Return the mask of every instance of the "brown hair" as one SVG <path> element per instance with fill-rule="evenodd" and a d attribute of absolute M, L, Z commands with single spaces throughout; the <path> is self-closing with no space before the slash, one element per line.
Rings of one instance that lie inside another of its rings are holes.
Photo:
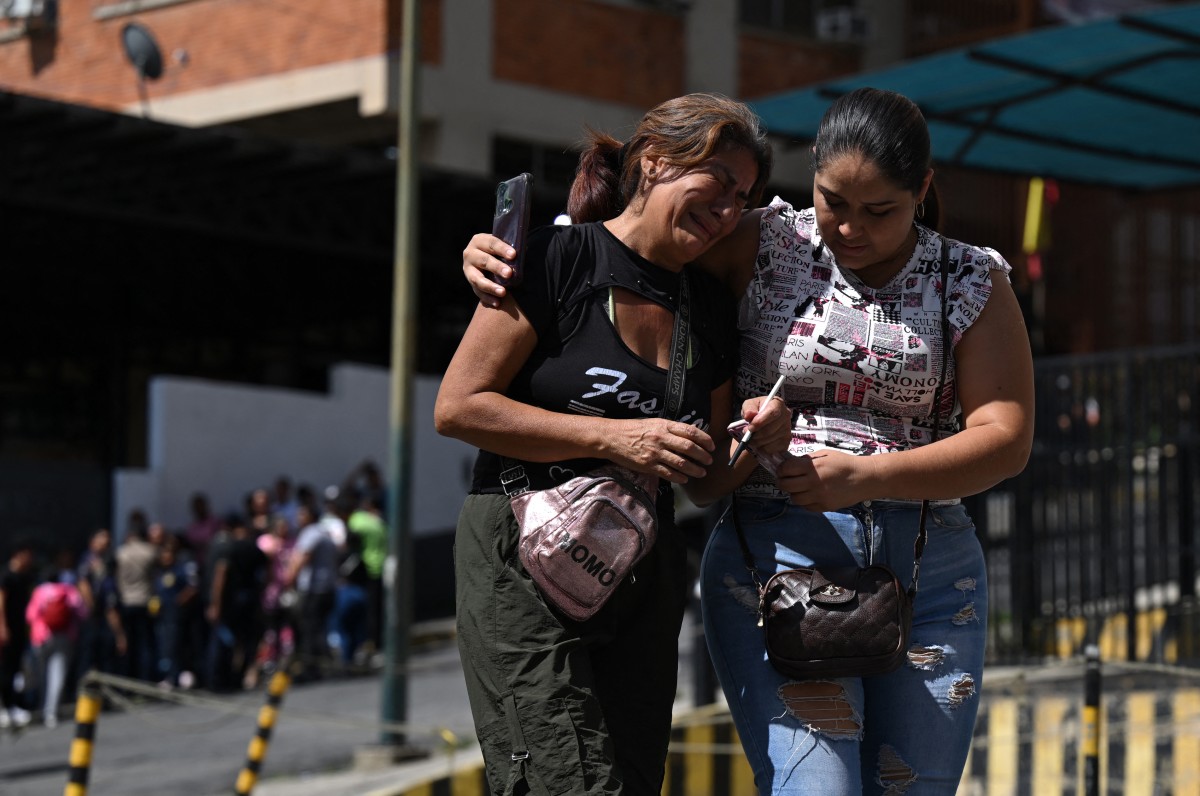
<path fill-rule="evenodd" d="M 758 166 L 758 175 L 750 193 L 750 206 L 758 204 L 771 171 L 772 151 L 761 122 L 746 105 L 717 94 L 695 93 L 665 101 L 645 114 L 629 141 L 623 144 L 608 134 L 589 129 L 569 196 L 567 210 L 574 223 L 605 220 L 617 217 L 641 189 L 640 158 L 661 157 L 676 171 L 689 170 L 723 149 L 744 148 L 753 156 Z"/>

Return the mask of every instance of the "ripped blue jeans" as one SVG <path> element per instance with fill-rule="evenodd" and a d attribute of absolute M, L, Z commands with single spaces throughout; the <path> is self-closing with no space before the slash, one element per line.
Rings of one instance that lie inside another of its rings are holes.
<path fill-rule="evenodd" d="M 711 535 L 702 563 L 703 615 L 708 647 L 760 794 L 955 794 L 972 740 L 985 651 L 987 606 L 986 567 L 973 522 L 961 504 L 935 506 L 926 521 L 929 538 L 922 561 L 907 665 L 888 675 L 800 682 L 784 677 L 769 664 L 756 618 L 757 594 L 739 547 L 731 517 L 727 512 Z M 888 563 L 907 586 L 911 577 L 920 503 L 905 501 L 869 501 L 841 511 L 816 514 L 779 499 L 738 497 L 735 506 L 763 582 L 779 570 L 808 565 L 865 566 L 871 549 L 874 563 Z"/>

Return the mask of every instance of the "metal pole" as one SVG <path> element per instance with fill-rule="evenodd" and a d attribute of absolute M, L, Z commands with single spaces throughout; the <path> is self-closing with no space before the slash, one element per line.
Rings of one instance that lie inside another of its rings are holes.
<path fill-rule="evenodd" d="M 410 430 L 413 362 L 415 358 L 418 167 L 418 84 L 419 0 L 403 0 L 399 80 L 396 215 L 389 421 L 389 491 L 387 503 L 389 550 L 384 576 L 385 602 L 384 650 L 385 658 L 382 687 L 381 719 L 386 724 L 407 722 L 409 635 L 412 607 L 412 546 L 410 528 L 411 437 Z M 381 744 L 400 746 L 406 741 L 401 733 L 385 730 L 381 734 Z"/>

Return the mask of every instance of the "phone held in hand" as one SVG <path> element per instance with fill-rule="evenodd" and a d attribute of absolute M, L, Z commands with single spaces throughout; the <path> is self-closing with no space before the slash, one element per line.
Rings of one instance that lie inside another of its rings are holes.
<path fill-rule="evenodd" d="M 504 278 L 489 272 L 488 276 L 503 286 L 518 285 L 523 277 L 523 266 L 525 243 L 529 222 L 531 200 L 532 174 L 523 173 L 513 178 L 502 182 L 498 185 L 493 223 L 492 234 L 515 248 L 517 253 L 514 261 L 507 261 L 513 272 L 512 277 Z"/>

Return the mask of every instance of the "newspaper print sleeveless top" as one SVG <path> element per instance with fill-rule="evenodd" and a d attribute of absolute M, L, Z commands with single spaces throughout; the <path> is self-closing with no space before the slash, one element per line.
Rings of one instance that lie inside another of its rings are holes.
<path fill-rule="evenodd" d="M 951 240 L 918 224 L 918 240 L 912 257 L 892 280 L 880 289 L 867 286 L 848 269 L 840 269 L 829 249 L 821 244 L 813 209 L 797 210 L 777 197 L 762 215 L 759 248 L 753 278 L 739 304 L 740 362 L 734 386 L 740 398 L 766 394 L 780 373 L 786 374 L 782 395 L 794 414 L 790 454 L 801 455 L 826 448 L 862 455 L 903 450 L 929 443 L 931 409 L 942 359 L 940 248 L 949 246 L 950 291 L 947 304 L 952 340 L 942 396 L 942 437 L 959 431 L 962 413 L 955 397 L 953 345 L 978 317 L 990 295 L 992 269 L 1007 275 L 1012 269 L 996 251 Z M 743 494 L 781 496 L 770 473 L 760 467 L 738 491 Z"/>

